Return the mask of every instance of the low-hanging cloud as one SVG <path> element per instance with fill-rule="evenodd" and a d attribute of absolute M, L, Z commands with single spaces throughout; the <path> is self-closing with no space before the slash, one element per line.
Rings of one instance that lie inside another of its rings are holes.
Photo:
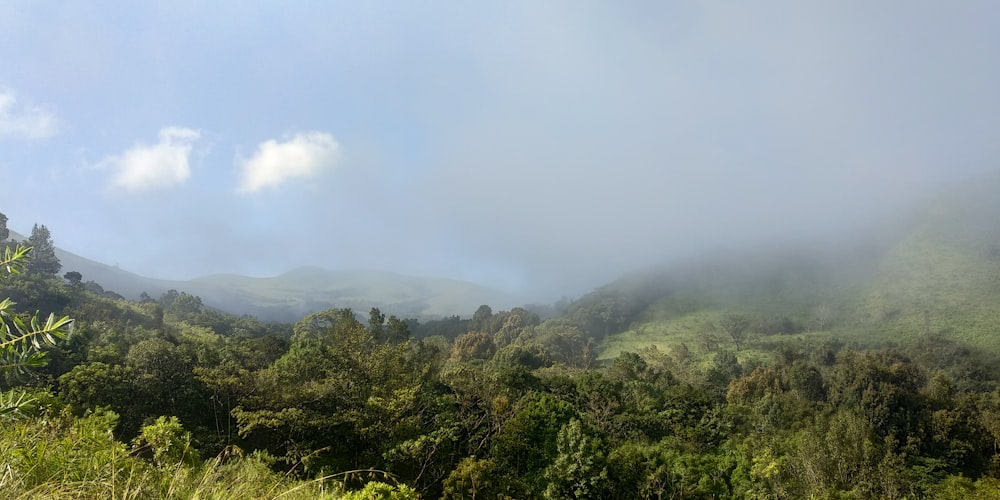
<path fill-rule="evenodd" d="M 114 169 L 110 185 L 111 189 L 122 190 L 132 193 L 172 187 L 183 183 L 189 179 L 191 172 L 189 157 L 194 143 L 201 137 L 197 130 L 179 127 L 165 127 L 160 130 L 157 143 L 151 146 L 137 145 L 118 156 L 108 157 L 99 164 Z"/>
<path fill-rule="evenodd" d="M 58 126 L 58 121 L 55 114 L 40 107 L 31 105 L 20 105 L 16 95 L 13 91 L 6 89 L 0 89 L 0 137 L 14 137 L 34 140 L 47 138 L 56 134 Z"/>
<path fill-rule="evenodd" d="M 241 179 L 237 190 L 242 193 L 255 193 L 267 188 L 277 187 L 291 179 L 312 177 L 324 170 L 332 167 L 338 162 L 340 146 L 333 136 L 327 133 L 313 131 L 294 135 L 283 142 L 269 140 L 259 144 L 255 153 L 248 159 L 239 159 L 237 163 L 241 171 Z"/>
<path fill-rule="evenodd" d="M 739 5 L 629 9 L 597 7 L 546 10 L 550 3 L 508 9 L 476 32 L 481 82 L 448 90 L 476 105 L 429 108 L 442 125 L 432 137 L 430 171 L 421 178 L 421 198 L 437 212 L 432 219 L 463 246 L 463 254 L 524 271 L 526 288 L 559 292 L 586 290 L 630 270 L 723 248 L 751 248 L 833 240 L 904 205 L 940 178 L 996 164 L 995 134 L 1000 101 L 994 91 L 1000 74 L 989 50 L 992 28 L 977 21 L 984 13 L 926 6 L 906 9 L 846 2 L 822 9 L 784 7 L 775 11 Z M 951 29 L 955 36 L 928 38 L 915 29 Z M 877 17 L 886 22 L 861 25 L 858 21 Z"/>

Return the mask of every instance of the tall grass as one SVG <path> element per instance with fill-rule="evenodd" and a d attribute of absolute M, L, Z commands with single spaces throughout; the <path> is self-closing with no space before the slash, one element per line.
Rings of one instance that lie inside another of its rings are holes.
<path fill-rule="evenodd" d="M 134 451 L 114 438 L 113 433 L 117 418 L 113 412 L 101 411 L 82 417 L 74 417 L 66 411 L 0 421 L 0 490 L 10 498 L 90 499 L 95 498 L 119 500 L 155 498 L 172 499 L 210 498 L 215 499 L 282 499 L 286 500 L 338 498 L 348 495 L 338 475 L 303 481 L 270 469 L 274 460 L 264 453 L 243 454 L 239 449 L 228 449 L 218 456 L 195 465 L 181 462 L 174 464 L 155 464 L 138 457 Z"/>

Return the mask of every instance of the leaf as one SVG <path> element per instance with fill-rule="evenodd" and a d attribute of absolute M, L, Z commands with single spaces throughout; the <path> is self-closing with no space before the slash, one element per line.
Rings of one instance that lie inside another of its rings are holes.
<path fill-rule="evenodd" d="M 28 370 L 44 366 L 45 362 L 45 353 L 40 351 L 45 347 L 55 345 L 58 341 L 67 337 L 72 328 L 73 320 L 66 316 L 56 319 L 55 314 L 50 314 L 43 325 L 39 320 L 39 314 L 37 313 L 29 320 L 30 328 L 20 317 L 12 316 L 9 324 L 0 317 L 0 334 L 0 374 L 4 375 L 8 380 L 27 374 Z M 7 304 L 14 304 L 7 299 L 0 302 L 0 310 Z M 15 326 L 16 334 L 11 334 L 10 323 Z"/>

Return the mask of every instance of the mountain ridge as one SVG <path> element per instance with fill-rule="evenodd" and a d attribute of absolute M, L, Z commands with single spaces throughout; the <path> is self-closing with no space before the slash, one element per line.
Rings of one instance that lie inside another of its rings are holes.
<path fill-rule="evenodd" d="M 747 250 L 697 258 L 687 262 L 654 269 L 612 282 L 579 300 L 575 305 L 577 317 L 619 316 L 602 343 L 602 358 L 609 359 L 624 351 L 634 351 L 653 345 L 664 351 L 676 349 L 707 354 L 722 346 L 735 347 L 744 356 L 764 356 L 768 349 L 754 350 L 731 343 L 724 323 L 734 315 L 749 321 L 748 329 L 763 347 L 793 341 L 839 342 L 868 346 L 888 346 L 912 343 L 929 336 L 939 336 L 993 352 L 1000 351 L 1000 229 L 1000 175 L 989 175 L 963 184 L 947 186 L 889 226 L 865 239 L 842 242 L 838 248 L 825 249 L 813 247 Z"/>
<path fill-rule="evenodd" d="M 82 274 L 84 281 L 93 281 L 104 289 L 134 300 L 146 293 L 155 298 L 171 289 L 199 296 L 206 306 L 237 315 L 253 315 L 263 320 L 293 322 L 310 313 L 334 307 L 349 307 L 361 313 L 376 306 L 386 314 L 423 319 L 431 319 L 456 315 L 469 316 L 482 304 L 510 308 L 522 303 L 518 296 L 468 281 L 439 277 L 423 277 L 378 270 L 333 270 L 313 265 L 300 266 L 275 276 L 253 277 L 230 273 L 217 273 L 184 280 L 172 280 L 146 277 L 57 247 L 54 252 L 62 265 L 61 273 L 76 271 Z M 24 242 L 28 237 L 11 230 L 9 238 Z"/>

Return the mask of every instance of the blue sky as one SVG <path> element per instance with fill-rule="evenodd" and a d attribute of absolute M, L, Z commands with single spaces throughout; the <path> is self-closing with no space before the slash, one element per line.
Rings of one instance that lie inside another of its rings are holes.
<path fill-rule="evenodd" d="M 266 277 L 303 265 L 373 269 L 465 279 L 542 297 L 572 296 L 637 267 L 717 248 L 838 233 L 935 184 L 997 169 L 1000 143 L 1000 5 L 995 2 L 718 2 L 185 2 L 35 2 L 0 2 L 0 172 L 6 189 L 0 208 L 19 232 L 44 222 L 62 248 L 145 275 L 179 279 L 225 271 Z"/>

